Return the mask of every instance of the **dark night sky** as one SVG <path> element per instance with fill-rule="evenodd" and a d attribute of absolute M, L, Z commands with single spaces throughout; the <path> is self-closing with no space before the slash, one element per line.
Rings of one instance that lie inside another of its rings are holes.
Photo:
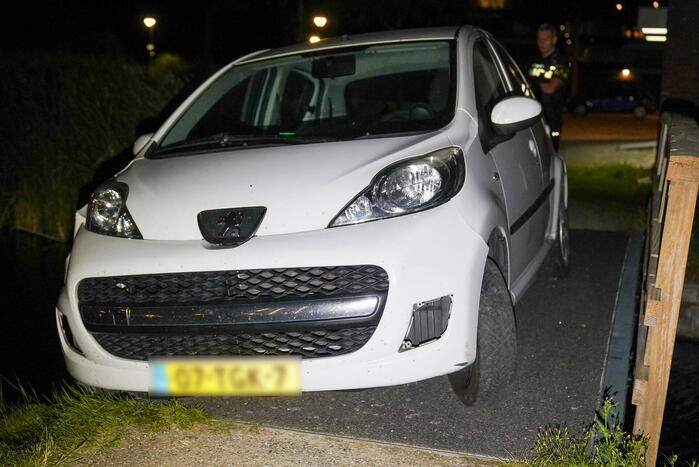
<path fill-rule="evenodd" d="M 170 2 L 162 0 L 82 1 L 70 0 L 48 1 L 29 0 L 19 3 L 6 3 L 1 7 L 0 50 L 57 53 L 121 53 L 144 61 L 147 33 L 141 18 L 150 14 L 158 19 L 155 32 L 157 51 L 170 51 L 181 55 L 191 61 L 206 60 L 218 66 L 244 53 L 262 48 L 281 46 L 297 40 L 297 7 L 303 4 L 306 20 L 315 11 L 322 11 L 330 17 L 333 27 L 329 34 L 357 33 L 385 29 L 470 23 L 485 27 L 495 33 L 510 34 L 503 26 L 515 18 L 519 23 L 519 33 L 529 37 L 536 25 L 544 21 L 577 23 L 586 20 L 610 23 L 613 29 L 621 30 L 622 25 L 633 25 L 637 6 L 652 3 L 645 0 L 620 0 L 626 5 L 622 13 L 614 11 L 615 0 L 510 0 L 511 8 L 499 14 L 483 13 L 470 6 L 471 0 L 415 0 L 408 5 L 405 0 L 328 0 L 324 1 L 314 0 L 206 0 L 198 2 Z"/>

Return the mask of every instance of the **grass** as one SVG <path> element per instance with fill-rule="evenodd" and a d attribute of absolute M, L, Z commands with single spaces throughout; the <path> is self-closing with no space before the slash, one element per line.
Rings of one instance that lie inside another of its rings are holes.
<path fill-rule="evenodd" d="M 594 422 L 577 436 L 570 433 L 569 429 L 566 425 L 547 428 L 538 433 L 536 443 L 531 452 L 531 458 L 503 464 L 510 466 L 532 466 L 536 467 L 553 466 L 588 467 L 599 466 L 645 466 L 645 453 L 647 446 L 647 438 L 640 436 L 627 434 L 622 429 L 620 424 L 614 423 L 615 417 L 615 404 L 611 399 L 606 398 Z"/>
<path fill-rule="evenodd" d="M 600 165 L 587 165 L 571 166 L 567 168 L 569 183 L 569 193 L 571 197 L 581 200 L 609 203 L 609 207 L 618 206 L 629 206 L 645 208 L 648 197 L 651 191 L 651 169 L 620 163 L 611 163 Z"/>
<path fill-rule="evenodd" d="M 572 204 L 571 210 L 583 206 L 594 210 L 594 215 L 609 218 L 622 219 L 630 231 L 645 233 L 647 204 L 651 190 L 650 179 L 652 170 L 644 168 L 620 163 L 613 164 L 568 166 L 569 192 L 569 197 Z M 690 242 L 690 246 L 685 277 L 685 282 L 699 283 L 699 222 L 694 222 Z"/>
<path fill-rule="evenodd" d="M 650 179 L 651 171 L 648 169 L 621 163 L 609 163 L 611 164 L 572 166 L 568 167 L 569 198 L 571 203 L 571 209 L 578 209 L 595 218 L 609 218 L 626 227 L 628 231 L 644 232 L 646 220 L 646 208 L 651 189 Z"/>
<path fill-rule="evenodd" d="M 618 466 L 636 466 L 640 467 L 645 465 L 645 453 L 647 446 L 647 439 L 641 436 L 629 434 L 623 431 L 620 424 L 614 422 L 616 405 L 611 399 L 606 398 L 601 409 L 592 425 L 584 430 L 580 436 L 572 436 L 566 426 L 549 428 L 540 433 L 533 451 L 534 456 L 528 465 L 537 466 L 559 465 L 564 466 L 597 466 L 601 465 Z"/>
<path fill-rule="evenodd" d="M 616 422 L 616 405 L 611 398 L 605 398 L 594 422 L 583 430 L 580 435 L 572 435 L 566 425 L 546 428 L 537 435 L 537 440 L 530 459 L 504 465 L 542 467 L 552 466 L 569 467 L 586 467 L 605 466 L 642 467 L 646 465 L 645 455 L 648 443 L 648 437 L 626 433 L 620 423 Z M 680 462 L 677 455 L 658 460 L 658 465 L 670 466 L 681 465 L 692 467 L 699 466 L 696 460 Z"/>
<path fill-rule="evenodd" d="M 121 395 L 91 392 L 81 387 L 67 385 L 54 392 L 52 398 L 44 403 L 24 391 L 22 403 L 6 404 L 0 399 L 0 465 L 27 466 L 59 465 L 74 463 L 82 452 L 90 448 L 97 448 L 116 444 L 133 428 L 149 429 L 155 432 L 166 430 L 173 426 L 185 429 L 196 423 L 213 423 L 212 417 L 200 409 L 183 406 L 178 400 L 144 401 Z"/>

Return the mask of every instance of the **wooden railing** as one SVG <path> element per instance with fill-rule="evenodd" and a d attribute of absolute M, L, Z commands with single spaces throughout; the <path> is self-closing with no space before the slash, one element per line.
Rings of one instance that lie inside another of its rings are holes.
<path fill-rule="evenodd" d="M 695 119 L 677 113 L 662 113 L 655 170 L 649 228 L 646 250 L 645 279 L 639 323 L 632 403 L 637 406 L 634 422 L 634 433 L 649 435 L 646 465 L 656 466 L 658 449 L 685 274 L 689 246 L 699 184 L 699 128 Z"/>

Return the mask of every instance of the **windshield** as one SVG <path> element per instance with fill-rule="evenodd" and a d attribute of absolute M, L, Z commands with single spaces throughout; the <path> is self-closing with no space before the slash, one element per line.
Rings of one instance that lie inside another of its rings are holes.
<path fill-rule="evenodd" d="M 453 41 L 423 41 L 375 45 L 358 48 L 349 48 L 276 58 L 233 67 L 211 84 L 190 106 L 166 134 L 157 152 L 165 152 L 207 144 L 218 147 L 236 144 L 248 145 L 258 140 L 260 144 L 293 144 L 329 141 L 386 134 L 434 130 L 447 124 L 454 116 L 455 100 Z"/>

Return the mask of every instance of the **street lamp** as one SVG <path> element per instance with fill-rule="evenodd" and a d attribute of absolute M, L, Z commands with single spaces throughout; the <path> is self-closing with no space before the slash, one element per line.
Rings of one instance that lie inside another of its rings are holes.
<path fill-rule="evenodd" d="M 144 24 L 148 30 L 148 43 L 146 44 L 146 48 L 148 52 L 149 58 L 149 63 L 152 63 L 153 57 L 155 56 L 154 33 L 154 27 L 156 23 L 156 19 L 152 17 L 146 17 L 142 20 Z"/>
<path fill-rule="evenodd" d="M 313 17 L 312 21 L 316 29 L 320 29 L 324 28 L 328 22 L 328 17 L 321 15 L 317 15 Z M 314 44 L 320 42 L 321 38 L 318 33 L 314 33 L 308 37 L 309 43 Z"/>
<path fill-rule="evenodd" d="M 313 21 L 314 25 L 319 28 L 322 28 L 326 26 L 328 21 L 327 17 L 318 15 L 320 16 L 314 16 Z"/>

